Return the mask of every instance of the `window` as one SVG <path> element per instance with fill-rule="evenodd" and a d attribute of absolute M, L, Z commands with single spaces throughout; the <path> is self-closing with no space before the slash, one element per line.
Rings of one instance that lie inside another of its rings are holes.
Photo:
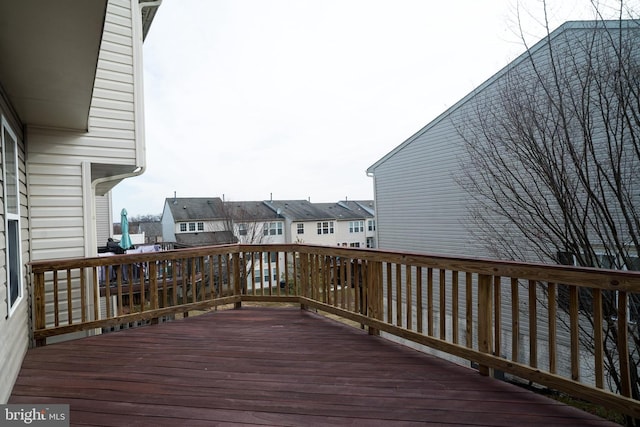
<path fill-rule="evenodd" d="M 304 234 L 304 224 L 302 223 L 298 223 L 297 226 L 297 234 Z"/>
<path fill-rule="evenodd" d="M 22 298 L 23 294 L 22 274 L 21 269 L 22 262 L 20 230 L 20 213 L 18 167 L 17 138 L 2 119 L 2 142 L 4 165 L 3 172 L 5 201 L 5 222 L 7 285 L 7 295 L 8 311 L 10 315 Z"/>
<path fill-rule="evenodd" d="M 324 222 L 318 222 L 317 225 L 317 234 L 334 234 L 334 222 L 332 221 L 326 221 Z"/>
<path fill-rule="evenodd" d="M 179 223 L 179 226 L 180 232 L 185 232 L 189 231 L 190 232 L 203 232 L 204 230 L 204 222 L 192 222 L 186 223 Z"/>
<path fill-rule="evenodd" d="M 269 223 L 265 223 L 263 229 L 263 233 L 265 236 L 270 235 L 282 235 L 283 233 L 283 227 L 282 222 L 271 222 Z"/>
<path fill-rule="evenodd" d="M 374 238 L 370 237 L 367 237 L 366 243 L 366 247 L 369 248 L 375 248 L 374 242 Z"/>
<path fill-rule="evenodd" d="M 349 232 L 351 233 L 355 233 L 364 232 L 364 221 L 352 221 L 350 222 L 349 223 Z"/>
<path fill-rule="evenodd" d="M 358 248 L 360 247 L 360 243 L 358 242 L 353 242 L 355 243 L 350 243 L 349 246 L 354 248 Z"/>
<path fill-rule="evenodd" d="M 243 223 L 239 223 L 241 224 L 238 224 L 238 235 L 242 236 L 246 236 L 247 234 L 247 225 Z"/>
<path fill-rule="evenodd" d="M 264 253 L 263 254 L 263 262 L 265 263 L 269 263 L 269 262 L 273 263 L 277 262 L 277 258 L 278 258 L 277 254 L 279 253 L 275 252 L 266 252 Z"/>
<path fill-rule="evenodd" d="M 375 231 L 376 229 L 376 227 L 375 220 L 369 220 L 367 221 L 368 225 L 368 231 Z"/>

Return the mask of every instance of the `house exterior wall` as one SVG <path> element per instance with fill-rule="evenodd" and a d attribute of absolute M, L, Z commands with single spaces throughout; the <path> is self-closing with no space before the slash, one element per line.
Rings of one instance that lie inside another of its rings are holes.
<path fill-rule="evenodd" d="M 69 132 L 58 129 L 28 128 L 28 161 L 27 168 L 29 176 L 34 260 L 68 257 L 93 256 L 99 243 L 93 222 L 84 220 L 92 217 L 92 211 L 97 209 L 95 194 L 91 189 L 91 164 L 111 164 L 136 165 L 137 155 L 136 126 L 141 126 L 135 119 L 136 100 L 135 73 L 133 47 L 136 33 L 140 25 L 137 19 L 137 3 L 130 0 L 111 0 L 108 4 L 103 37 L 99 56 L 92 102 L 89 115 L 89 129 L 87 133 Z"/>
<path fill-rule="evenodd" d="M 111 206 L 111 191 L 103 196 L 97 195 L 95 199 L 96 213 L 96 224 L 97 246 L 105 246 L 107 242 L 107 239 L 113 235 L 113 220 Z"/>
<path fill-rule="evenodd" d="M 142 108 L 140 52 L 142 40 L 138 0 L 109 0 L 98 59 L 94 88 L 89 114 L 87 132 L 35 127 L 27 127 L 27 169 L 29 188 L 31 242 L 31 260 L 93 256 L 97 255 L 97 247 L 105 245 L 112 229 L 104 227 L 105 219 L 110 221 L 110 198 L 95 188 L 112 179 L 114 184 L 128 176 L 139 166 L 144 166 L 144 145 L 141 115 Z M 111 171 L 104 176 L 96 175 L 99 168 Z M 54 320 L 50 309 L 47 313 L 47 322 Z M 119 175 L 113 177 L 113 171 L 124 171 Z M 67 317 L 63 311 L 59 317 Z"/>
<path fill-rule="evenodd" d="M 296 221 L 291 222 L 290 231 L 292 238 L 292 243 L 300 243 L 334 246 L 338 245 L 337 230 L 338 221 L 334 219 L 329 220 Z M 318 234 L 318 222 L 322 223 L 326 222 L 333 223 L 333 233 L 330 232 L 326 234 Z M 298 224 L 304 224 L 304 234 L 298 234 L 297 231 Z"/>
<path fill-rule="evenodd" d="M 489 257 L 484 251 L 482 242 L 472 239 L 467 218 L 471 201 L 461 186 L 462 166 L 468 157 L 458 126 L 462 125 L 477 111 L 487 105 L 487 99 L 497 99 L 502 79 L 506 78 L 506 73 L 516 67 L 521 72 L 530 64 L 521 57 L 483 84 L 368 169 L 368 173 L 373 176 L 378 246 L 382 249 L 458 256 Z M 564 374 L 568 369 L 570 332 L 559 325 L 558 336 L 558 370 Z M 527 315 L 529 302 L 521 298 L 520 308 L 521 316 L 519 341 L 520 355 L 528 355 L 528 324 L 523 320 Z M 538 303 L 538 346 L 542 353 L 548 346 L 548 329 L 546 308 Z M 511 347 L 511 312 L 505 308 L 502 321 L 503 341 L 502 350 L 508 358 Z M 570 25 L 551 37 L 552 43 L 569 43 L 581 34 Z M 543 49 L 532 50 L 534 61 L 543 68 L 545 63 Z M 589 364 L 582 365 L 581 377 L 590 378 L 593 374 Z M 502 301 L 509 301 L 510 287 L 505 285 L 502 289 L 503 294 Z M 459 333 L 464 334 L 465 320 L 463 316 L 459 320 L 460 328 Z M 437 318 L 445 307 L 435 307 L 434 313 Z M 439 300 L 438 290 L 434 289 L 434 302 Z M 540 367 L 544 367 L 549 361 L 538 360 Z M 447 327 L 453 324 L 448 314 Z M 451 313 L 451 306 L 445 312 Z M 521 295 L 527 294 L 523 288 Z"/>
<path fill-rule="evenodd" d="M 8 284 L 6 259 L 7 253 L 5 225 L 5 221 L 0 221 L 0 373 L 0 403 L 7 402 L 29 344 L 29 307 L 28 270 L 25 265 L 30 261 L 29 254 L 29 230 L 26 186 L 24 137 L 22 133 L 23 127 L 2 91 L 0 81 L 0 121 L 5 123 L 17 137 L 20 203 L 20 235 L 22 259 L 22 297 L 9 312 L 8 299 Z M 5 200 L 4 193 L 0 199 L 2 218 L 4 219 Z M 5 160 L 3 157 L 0 161 L 0 173 L 5 169 Z M 4 184 L 2 172 L 0 174 L 0 181 Z"/>

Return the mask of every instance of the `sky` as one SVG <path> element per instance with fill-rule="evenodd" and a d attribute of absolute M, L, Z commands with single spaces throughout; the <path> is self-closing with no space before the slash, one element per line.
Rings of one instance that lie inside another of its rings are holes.
<path fill-rule="evenodd" d="M 144 97 L 146 148 L 146 167 L 142 175 L 127 179 L 114 188 L 112 196 L 114 220 L 125 207 L 130 216 L 161 214 L 166 197 L 217 197 L 235 201 L 279 199 L 306 199 L 316 202 L 373 199 L 373 180 L 365 170 L 511 61 L 525 50 L 518 23 L 523 29 L 525 41 L 532 45 L 544 35 L 542 0 L 163 0 L 144 44 Z M 590 0 L 547 0 L 548 18 L 552 30 L 567 20 L 594 18 Z M 614 10 L 603 5 L 601 12 L 611 14 Z"/>

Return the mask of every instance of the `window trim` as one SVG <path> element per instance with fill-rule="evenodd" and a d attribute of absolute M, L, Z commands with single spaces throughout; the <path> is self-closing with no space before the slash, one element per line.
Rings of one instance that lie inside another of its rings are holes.
<path fill-rule="evenodd" d="M 1 134 L 0 137 L 2 148 L 2 175 L 3 181 L 2 188 L 4 193 L 4 197 L 3 201 L 4 205 L 5 247 L 5 253 L 6 282 L 7 290 L 6 294 L 7 312 L 7 317 L 11 316 L 16 310 L 24 298 L 24 293 L 23 262 L 21 230 L 20 205 L 20 194 L 19 190 L 20 184 L 19 171 L 18 140 L 17 136 L 12 130 L 4 116 L 2 116 L 0 130 Z M 14 150 L 13 159 L 15 166 L 15 183 L 11 183 L 15 186 L 16 204 L 15 208 L 16 212 L 9 212 L 9 203 L 7 203 L 8 186 L 7 175 L 7 161 L 6 148 L 8 143 L 5 139 L 5 134 L 8 134 Z M 12 297 L 11 287 L 11 280 L 13 268 L 17 269 L 17 296 Z M 12 263 L 12 248 L 14 248 L 16 257 Z M 10 232 L 12 229 L 16 230 L 16 235 L 12 236 Z"/>

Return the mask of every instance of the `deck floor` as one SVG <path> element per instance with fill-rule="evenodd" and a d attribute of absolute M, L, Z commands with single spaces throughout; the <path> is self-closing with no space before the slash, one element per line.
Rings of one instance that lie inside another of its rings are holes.
<path fill-rule="evenodd" d="M 187 319 L 60 343 L 29 350 L 9 403 L 70 403 L 72 425 L 126 426 L 137 425 L 170 426 L 202 426 L 223 425 L 340 426 L 449 425 L 498 426 L 615 425 L 591 415 L 515 386 L 479 375 L 476 371 L 453 364 L 298 308 L 243 307 L 239 310 L 222 310 Z"/>

